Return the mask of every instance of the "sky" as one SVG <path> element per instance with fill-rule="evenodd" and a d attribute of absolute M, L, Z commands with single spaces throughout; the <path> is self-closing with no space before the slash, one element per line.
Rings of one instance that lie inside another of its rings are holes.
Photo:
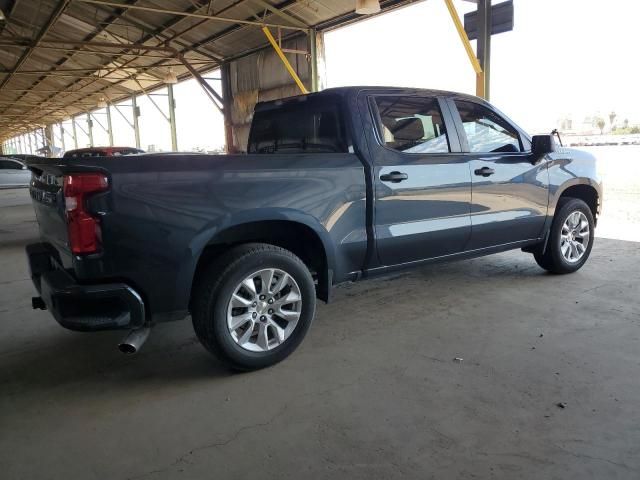
<path fill-rule="evenodd" d="M 554 129 L 558 119 L 570 115 L 575 122 L 597 113 L 606 118 L 613 109 L 620 120 L 627 118 L 633 123 L 640 123 L 640 74 L 637 29 L 640 16 L 640 0 L 514 0 L 514 31 L 493 35 L 491 49 L 491 102 L 523 127 L 534 133 Z M 443 0 L 429 0 L 328 33 L 325 37 L 328 86 L 355 85 L 386 85 L 445 89 L 475 94 L 475 75 Z M 477 8 L 471 2 L 455 1 L 460 16 Z"/>
<path fill-rule="evenodd" d="M 640 73 L 638 48 L 633 48 L 640 43 L 635 34 L 640 13 L 640 0 L 514 0 L 514 31 L 493 35 L 491 57 L 491 102 L 530 133 L 545 133 L 558 126 L 558 120 L 570 116 L 575 124 L 588 116 L 599 115 L 607 119 L 610 111 L 616 112 L 619 123 L 626 118 L 633 124 L 640 124 Z M 475 75 L 443 0 L 428 0 L 325 33 L 326 86 L 363 85 L 381 85 L 434 88 L 475 94 Z M 223 118 L 193 79 L 175 85 L 178 149 L 185 151 L 219 148 L 224 144 Z M 171 138 L 168 122 L 147 97 L 141 96 L 138 101 L 140 108 L 141 148 L 171 150 Z M 134 145 L 133 132 L 122 115 L 131 120 L 131 105 L 128 100 L 119 107 L 123 115 L 112 111 L 115 145 Z M 153 98 L 164 113 L 168 115 L 167 88 L 154 92 Z M 454 0 L 460 16 L 477 8 L 473 3 Z M 94 139 L 96 143 L 107 144 L 106 134 L 94 120 Z M 70 122 L 66 122 L 65 149 L 73 148 Z M 88 145 L 88 137 L 78 127 L 79 147 Z M 97 121 L 106 125 L 104 110 L 96 112 Z M 77 123 L 86 130 L 86 119 L 80 118 Z M 220 91 L 219 81 L 211 79 L 211 84 Z M 219 72 L 213 71 L 207 77 L 219 77 Z"/>

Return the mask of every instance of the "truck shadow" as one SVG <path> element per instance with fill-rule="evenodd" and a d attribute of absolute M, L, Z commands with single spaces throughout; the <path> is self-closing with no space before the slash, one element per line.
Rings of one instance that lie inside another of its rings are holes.
<path fill-rule="evenodd" d="M 203 348 L 187 323 L 178 321 L 176 325 L 161 325 L 155 328 L 143 349 L 136 356 L 126 356 L 117 351 L 116 345 L 125 332 L 80 333 L 63 330 L 55 323 L 27 344 L 8 349 L 6 343 L 0 345 L 0 391 L 4 397 L 44 394 L 57 389 L 80 389 L 82 393 L 109 390 L 110 394 L 132 389 L 135 385 L 164 384 L 181 385 L 203 380 L 209 381 L 234 375 Z"/>
<path fill-rule="evenodd" d="M 151 385 L 153 390 L 178 389 L 213 381 L 216 388 L 221 388 L 230 377 L 238 376 L 221 364 L 199 344 L 189 320 L 157 325 L 153 330 L 148 341 L 137 356 L 125 356 L 117 351 L 116 345 L 127 332 L 80 333 L 64 330 L 44 313 L 29 313 L 19 320 L 35 324 L 33 334 L 21 344 L 10 335 L 0 339 L 0 396 L 7 399 L 33 395 L 46 397 L 49 392 L 65 389 L 76 392 L 78 396 L 97 395 L 107 390 L 112 394 Z M 335 292 L 334 301 L 330 306 L 320 305 L 315 328 L 329 327 L 339 313 L 384 301 L 388 296 L 390 302 L 402 295 L 428 310 L 438 303 L 457 304 L 459 300 L 497 291 L 521 293 L 516 287 L 523 287 L 530 292 L 536 292 L 543 298 L 556 295 L 558 286 L 572 285 L 576 292 L 597 285 L 607 273 L 618 278 L 629 277 L 629 266 L 624 262 L 612 262 L 612 258 L 625 258 L 631 252 L 637 252 L 637 243 L 599 239 L 589 264 L 578 273 L 568 276 L 549 275 L 537 266 L 532 259 L 519 252 L 461 262 L 423 266 L 412 271 L 392 274 L 366 282 L 344 285 Z"/>

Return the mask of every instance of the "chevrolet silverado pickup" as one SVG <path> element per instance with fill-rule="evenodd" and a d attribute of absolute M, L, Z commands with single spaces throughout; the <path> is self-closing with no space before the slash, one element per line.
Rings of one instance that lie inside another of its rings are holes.
<path fill-rule="evenodd" d="M 27 246 L 31 275 L 39 295 L 31 300 L 34 308 L 48 309 L 63 327 L 85 331 L 120 329 L 131 331 L 119 347 L 125 354 L 137 352 L 154 324 L 191 317 L 195 331 L 204 346 L 232 368 L 248 370 L 269 366 L 287 357 L 301 343 L 315 316 L 316 299 L 329 301 L 333 286 L 435 261 L 469 258 L 517 248 L 532 254 L 540 267 L 558 275 L 577 271 L 587 261 L 594 242 L 594 229 L 602 201 L 602 187 L 592 155 L 558 146 L 551 135 L 531 136 L 485 100 L 459 93 L 417 89 L 348 86 L 256 105 L 245 154 L 231 155 L 146 154 L 126 157 L 100 157 L 35 160 L 27 164 L 32 172 L 30 190 L 42 240 Z"/>

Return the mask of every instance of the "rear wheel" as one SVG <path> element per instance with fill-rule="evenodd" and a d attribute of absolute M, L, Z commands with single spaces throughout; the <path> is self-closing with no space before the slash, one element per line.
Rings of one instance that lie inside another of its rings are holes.
<path fill-rule="evenodd" d="M 592 212 L 585 202 L 575 198 L 565 197 L 560 199 L 552 224 L 548 242 L 545 253 L 535 252 L 534 256 L 537 263 L 543 268 L 553 273 L 562 274 L 575 272 L 582 267 L 589 257 L 594 241 L 594 221 Z"/>
<path fill-rule="evenodd" d="M 304 338 L 315 314 L 315 288 L 311 274 L 302 261 L 292 253 L 282 248 L 266 244 L 247 244 L 232 249 L 208 267 L 195 287 L 192 317 L 196 334 L 205 347 L 232 368 L 240 370 L 252 370 L 266 367 L 281 361 L 293 352 Z"/>

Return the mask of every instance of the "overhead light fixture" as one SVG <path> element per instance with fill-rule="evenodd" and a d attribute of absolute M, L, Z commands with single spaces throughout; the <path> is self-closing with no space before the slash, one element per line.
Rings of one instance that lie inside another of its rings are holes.
<path fill-rule="evenodd" d="M 173 71 L 171 67 L 169 67 L 169 69 L 163 80 L 164 84 L 176 84 L 178 81 L 176 74 Z"/>
<path fill-rule="evenodd" d="M 356 14 L 365 15 L 372 14 L 380 12 L 381 8 L 380 5 L 379 0 L 356 0 L 356 5 L 355 12 Z"/>
<path fill-rule="evenodd" d="M 103 96 L 101 96 L 97 104 L 98 108 L 105 108 L 107 107 L 107 103 L 105 97 Z"/>

